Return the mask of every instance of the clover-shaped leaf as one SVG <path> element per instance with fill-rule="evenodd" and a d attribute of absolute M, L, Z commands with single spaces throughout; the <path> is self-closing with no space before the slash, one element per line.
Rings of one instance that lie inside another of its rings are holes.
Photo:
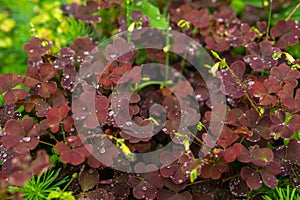
<path fill-rule="evenodd" d="M 163 181 L 158 171 L 154 171 L 150 172 L 141 174 L 138 174 L 138 176 L 130 176 L 128 183 L 133 190 L 133 194 L 135 198 L 140 199 L 148 198 L 149 199 L 153 199 L 155 198 L 158 191 L 164 186 Z M 135 171 L 152 170 L 158 168 L 155 166 L 150 164 L 146 165 L 142 163 L 138 163 L 135 167 Z"/>
<path fill-rule="evenodd" d="M 53 94 L 55 93 L 57 89 L 57 83 L 53 81 L 49 81 L 55 76 L 56 72 L 56 71 L 53 65 L 48 63 L 41 63 L 39 69 L 34 67 L 30 67 L 26 72 L 26 76 L 23 84 L 28 87 L 32 88 L 36 87 L 38 89 L 38 93 L 41 97 L 48 98 Z"/>
<path fill-rule="evenodd" d="M 270 71 L 270 79 L 275 79 L 279 82 L 277 83 L 283 82 L 285 83 L 290 82 L 296 80 L 300 78 L 300 72 L 297 70 L 292 70 L 291 67 L 285 64 L 281 64 L 277 67 L 273 67 Z"/>
<path fill-rule="evenodd" d="M 205 38 L 205 42 L 207 45 L 206 47 L 209 49 L 214 50 L 218 52 L 223 52 L 229 49 L 230 47 L 230 42 L 227 38 L 218 36 L 217 34 L 213 34 L 212 36 L 208 36 Z"/>
<path fill-rule="evenodd" d="M 81 59 L 83 59 L 90 54 L 91 51 L 96 48 L 96 46 L 92 40 L 91 38 L 76 38 L 73 43 L 70 47 L 75 53 L 76 61 L 80 63 L 80 62 L 84 60 Z"/>
<path fill-rule="evenodd" d="M 276 42 L 276 45 L 277 47 L 282 49 L 286 47 L 287 46 L 292 46 L 298 43 L 300 36 L 300 29 L 298 24 L 297 21 L 293 20 L 287 20 L 289 21 L 283 20 L 279 20 L 275 25 L 272 29 L 271 27 L 270 33 L 271 35 L 274 39 L 279 38 Z"/>
<path fill-rule="evenodd" d="M 8 121 L 5 125 L 4 130 L 6 134 L 7 135 L 3 136 L 2 141 L 3 145 L 7 147 L 8 148 L 12 147 L 15 152 L 19 154 L 23 154 L 29 151 L 30 150 L 32 150 L 38 145 L 39 141 L 38 136 L 41 134 L 40 129 L 40 125 L 38 124 L 34 124 L 33 118 L 28 117 L 23 118 L 21 125 L 18 121 L 14 119 Z"/>
<path fill-rule="evenodd" d="M 23 49 L 29 53 L 28 60 L 29 67 L 37 67 L 39 63 L 43 62 L 42 61 L 42 55 L 44 55 L 46 54 L 48 50 L 50 50 L 52 45 L 45 39 L 40 39 L 36 37 L 30 39 L 29 44 L 25 44 Z"/>
<path fill-rule="evenodd" d="M 233 63 L 232 63 L 230 67 L 234 73 L 235 75 L 234 77 L 231 72 L 228 70 L 224 69 L 219 71 L 219 77 L 220 77 L 223 84 L 223 89 L 222 87 L 224 94 L 225 94 L 233 98 L 238 98 L 242 96 L 244 96 L 244 90 L 240 84 L 239 83 L 243 78 L 244 73 L 246 69 L 246 68 L 245 64 L 241 61 L 237 61 Z M 239 80 L 236 79 L 238 78 Z"/>
<path fill-rule="evenodd" d="M 231 40 L 231 45 L 235 47 L 240 46 L 244 46 L 249 43 L 253 41 L 257 36 L 257 35 L 251 28 L 248 24 L 243 23 L 240 27 L 240 30 L 236 29 L 233 32 L 230 36 Z"/>
<path fill-rule="evenodd" d="M 281 110 L 277 110 L 274 114 L 271 114 L 270 119 L 272 120 L 273 124 L 274 125 L 271 125 L 270 129 L 274 134 L 279 135 L 283 138 L 290 138 L 294 133 L 295 132 L 299 132 L 300 130 L 300 115 L 295 114 L 295 115 L 290 116 L 286 116 L 285 112 Z"/>
<path fill-rule="evenodd" d="M 228 162 L 232 162 L 236 160 L 236 158 L 242 154 L 243 148 L 242 150 L 242 145 L 239 143 L 235 143 L 235 144 L 227 149 L 226 150 L 224 154 L 224 160 L 226 160 Z"/>
<path fill-rule="evenodd" d="M 272 47 L 272 43 L 268 41 L 261 41 L 258 46 L 255 42 L 246 45 L 247 54 L 244 58 L 244 61 L 249 63 L 251 68 L 255 70 L 256 71 L 261 71 L 265 69 L 269 69 L 276 65 L 279 62 L 271 57 L 275 54 L 274 53 L 280 52 L 280 49 L 276 48 L 277 47 Z"/>
<path fill-rule="evenodd" d="M 72 104 L 73 118 L 77 121 L 82 121 L 84 126 L 87 128 L 92 128 L 90 129 L 97 127 L 99 123 L 101 123 L 105 122 L 108 116 L 108 114 L 109 100 L 104 96 L 96 96 L 95 98 L 95 93 L 89 91 L 81 94 L 79 98 L 72 102 Z"/>
<path fill-rule="evenodd" d="M 113 61 L 124 62 L 128 61 L 132 59 L 134 55 L 134 44 L 131 42 L 128 43 L 127 41 L 121 38 L 119 38 L 115 40 L 114 39 L 113 44 L 108 44 L 105 50 L 107 54 L 106 59 L 109 61 Z"/>
<path fill-rule="evenodd" d="M 275 176 L 280 173 L 281 169 L 280 170 L 280 165 L 278 162 L 274 161 L 269 163 L 264 167 L 263 167 L 258 170 L 256 170 L 247 166 L 242 167 L 241 172 L 241 178 L 246 181 L 248 187 L 252 190 L 258 189 L 262 186 L 262 182 L 264 182 L 267 186 L 271 188 L 275 188 L 277 186 L 278 182 L 278 181 Z"/>
<path fill-rule="evenodd" d="M 66 105 L 62 105 L 61 107 L 57 108 L 53 108 L 48 111 L 47 116 L 48 114 L 46 121 L 47 126 L 51 128 L 51 132 L 55 133 L 59 131 L 61 123 L 62 124 L 64 125 L 64 130 L 68 132 L 70 132 L 69 127 L 72 127 L 73 121 L 68 118 L 66 118 L 68 114 L 69 110 L 69 107 Z M 72 124 L 69 124 L 70 123 Z"/>
<path fill-rule="evenodd" d="M 277 84 L 273 84 L 275 83 L 270 79 L 267 79 L 262 83 L 256 80 L 249 91 L 254 97 L 258 97 L 259 99 L 260 104 L 264 105 L 268 105 L 275 104 L 278 102 L 278 98 L 273 94 L 277 94 L 281 88 L 281 86 Z"/>
<path fill-rule="evenodd" d="M 216 180 L 220 178 L 222 174 L 222 173 L 226 172 L 228 168 L 227 163 L 224 159 L 220 158 L 220 159 L 212 161 L 212 163 L 206 164 L 201 167 L 201 171 L 200 173 L 203 178 L 211 178 L 212 180 Z"/>
<path fill-rule="evenodd" d="M 271 149 L 267 148 L 260 148 L 256 149 L 252 149 L 250 152 L 251 154 L 251 162 L 256 165 L 259 166 L 267 166 L 268 163 L 272 162 L 274 158 L 274 154 Z"/>
<path fill-rule="evenodd" d="M 14 89 L 14 87 L 15 87 L 23 82 L 24 79 L 22 75 L 18 74 L 6 74 L 1 76 L 0 77 L 0 83 L 1 81 L 0 90 L 0 94 L 4 93 L 5 91 L 4 99 L 5 103 L 9 105 L 14 104 L 19 100 L 21 100 L 25 98 L 27 94 L 27 92 L 23 89 Z"/>
<path fill-rule="evenodd" d="M 87 157 L 89 157 L 94 147 L 90 144 L 84 144 L 85 138 L 83 135 L 78 135 L 76 136 L 71 136 L 66 139 L 67 140 L 67 144 L 66 144 L 62 142 L 57 142 L 55 146 L 55 151 L 60 154 L 60 158 L 62 162 L 67 163 L 69 163 L 76 166 L 84 162 Z"/>
<path fill-rule="evenodd" d="M 75 18 L 86 22 L 91 24 L 99 22 L 101 20 L 100 16 L 95 15 L 100 8 L 100 7 L 97 2 L 92 1 L 88 1 L 87 0 L 86 5 L 78 5 L 75 9 Z"/>
<path fill-rule="evenodd" d="M 94 149 L 93 154 L 89 156 L 87 162 L 90 167 L 95 168 L 99 168 L 100 166 L 104 166 L 109 167 L 113 165 L 114 161 L 114 160 L 120 152 L 116 146 L 109 141 L 99 138 L 95 137 L 96 138 L 91 139 Z"/>
<path fill-rule="evenodd" d="M 207 9 L 202 9 L 200 10 L 193 10 L 186 15 L 187 20 L 191 22 L 195 27 L 200 28 L 205 28 L 209 26 L 209 22 L 211 19 L 211 15 L 210 17 L 209 13 Z"/>

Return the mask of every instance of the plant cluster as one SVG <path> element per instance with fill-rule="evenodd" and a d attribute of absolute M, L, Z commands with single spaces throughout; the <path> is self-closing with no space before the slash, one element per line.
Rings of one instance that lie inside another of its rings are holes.
<path fill-rule="evenodd" d="M 225 1 L 166 2 L 158 1 L 155 5 L 146 1 L 97 1 L 89 0 L 83 5 L 75 3 L 61 6 L 65 15 L 91 28 L 91 32 L 109 36 L 104 25 L 108 23 L 116 31 L 130 30 L 127 37 L 115 39 L 103 48 L 98 48 L 99 38 L 80 37 L 75 39 L 70 46 L 62 47 L 58 54 L 51 54 L 52 44 L 47 38 L 33 37 L 23 48 L 28 54 L 28 68 L 25 74 L 7 74 L 0 76 L 0 89 L 5 105 L 0 108 L 1 136 L 1 156 L 3 160 L 0 176 L 0 196 L 8 197 L 7 188 L 12 185 L 26 188 L 26 182 L 34 175 L 38 175 L 52 165 L 65 170 L 67 175 L 78 171 L 80 176 L 67 187 L 79 199 L 156 199 L 160 200 L 175 199 L 220 199 L 257 198 L 265 193 L 254 194 L 259 188 L 277 188 L 278 179 L 299 190 L 300 176 L 300 91 L 299 84 L 300 54 L 291 55 L 287 49 L 299 45 L 300 29 L 297 21 L 289 19 L 280 19 L 270 27 L 270 22 L 266 22 L 268 12 L 291 4 L 290 0 L 268 2 L 266 9 L 247 4 L 245 9 L 237 15 L 235 11 L 238 7 Z M 142 50 L 135 47 L 134 42 L 147 37 L 144 27 L 167 28 L 183 33 L 201 44 L 214 59 L 214 64 L 205 63 L 207 74 L 221 82 L 210 79 L 205 83 L 193 66 L 182 58 L 170 52 L 169 48 L 187 57 L 194 55 L 193 47 L 186 49 L 186 41 L 179 35 L 168 38 L 169 30 L 156 34 L 157 38 L 167 38 L 174 41 L 174 46 L 153 43 L 163 50 L 150 49 Z M 142 153 L 157 150 L 171 141 L 175 143 L 174 148 L 161 153 L 159 159 L 163 167 L 159 169 L 146 161 L 137 163 L 132 153 Z M 165 82 L 150 82 L 161 75 L 143 67 L 144 63 L 152 62 L 165 64 L 178 70 L 185 78 L 164 75 Z M 113 93 L 119 87 L 129 88 L 135 93 L 129 98 L 119 98 L 115 103 Z M 102 69 L 94 70 L 93 65 L 98 63 L 96 54 L 103 55 L 109 64 Z M 216 95 L 226 95 L 225 101 L 212 106 L 211 91 Z M 194 89 L 199 114 L 195 111 L 190 95 Z M 113 170 L 117 165 L 136 173 L 125 173 Z M 166 111 L 165 122 L 161 122 L 161 107 Z M 64 193 L 59 189 L 51 194 L 54 198 Z M 223 126 L 220 133 L 215 129 L 219 124 Z M 97 125 L 101 125 L 103 131 L 96 132 Z M 96 86 L 90 83 L 91 78 L 97 80 Z M 186 101 L 185 107 L 180 107 L 181 100 Z M 127 9 L 119 11 L 123 3 Z M 79 80 L 77 73 L 84 74 Z M 124 154 L 127 160 L 119 159 Z M 173 157 L 176 162 L 168 163 Z M 150 172 L 140 173 L 145 169 Z M 108 15 L 113 16 L 105 21 Z M 193 141 L 189 144 L 191 136 Z"/>

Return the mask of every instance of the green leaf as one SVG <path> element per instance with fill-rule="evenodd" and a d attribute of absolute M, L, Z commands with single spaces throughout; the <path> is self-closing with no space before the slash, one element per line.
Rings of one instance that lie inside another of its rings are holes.
<path fill-rule="evenodd" d="M 17 112 L 22 113 L 24 110 L 24 106 L 23 105 L 21 106 L 16 110 L 15 109 L 15 114 Z"/>
<path fill-rule="evenodd" d="M 203 125 L 201 121 L 199 121 L 197 125 L 197 130 L 199 131 L 203 130 Z"/>
<path fill-rule="evenodd" d="M 198 167 L 197 167 L 193 169 L 190 174 L 190 180 L 192 183 L 197 179 L 198 175 Z"/>
<path fill-rule="evenodd" d="M 4 94 L 0 94 L 0 105 L 4 105 Z"/>
<path fill-rule="evenodd" d="M 57 188 L 56 191 L 51 191 L 48 197 L 47 196 L 47 200 L 57 199 L 62 200 L 75 200 L 75 198 L 72 194 L 72 192 L 67 191 L 63 191 L 59 188 Z"/>
<path fill-rule="evenodd" d="M 174 135 L 179 137 L 183 137 L 183 135 L 182 134 L 178 132 L 174 132 Z"/>
<path fill-rule="evenodd" d="M 215 51 L 211 50 L 212 55 L 219 60 L 222 60 L 218 53 Z"/>
<path fill-rule="evenodd" d="M 288 124 L 291 119 L 293 116 L 294 115 L 287 115 L 285 119 L 285 124 Z"/>
<path fill-rule="evenodd" d="M 189 147 L 190 145 L 189 140 L 187 139 L 186 138 L 183 142 L 183 144 L 185 148 L 186 152 L 187 151 L 191 148 Z"/>
<path fill-rule="evenodd" d="M 237 14 L 240 14 L 245 8 L 245 1 L 241 0 L 232 0 L 230 6 L 230 7 L 234 9 Z"/>
<path fill-rule="evenodd" d="M 244 2 L 253 6 L 260 7 L 262 7 L 262 2 L 259 0 L 247 0 Z"/>
<path fill-rule="evenodd" d="M 167 29 L 168 27 L 168 23 L 166 19 L 160 12 L 158 8 L 146 0 L 142 0 L 142 1 L 133 2 L 131 6 L 131 10 L 140 10 L 143 14 L 144 15 L 149 17 L 151 21 L 150 23 L 150 27 L 152 27 L 162 29 Z"/>

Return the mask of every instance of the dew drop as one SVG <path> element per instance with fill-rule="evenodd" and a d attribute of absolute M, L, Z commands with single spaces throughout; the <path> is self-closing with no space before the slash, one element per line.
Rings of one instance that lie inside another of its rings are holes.
<path fill-rule="evenodd" d="M 106 149 L 105 151 L 105 148 L 101 148 L 99 151 L 101 152 L 99 153 L 103 153 L 101 154 L 105 153 Z"/>
<path fill-rule="evenodd" d="M 112 54 L 109 56 L 113 59 L 114 59 L 118 56 L 116 54 Z"/>
<path fill-rule="evenodd" d="M 196 99 L 199 100 L 203 97 L 201 96 L 203 95 L 199 94 L 197 96 L 196 94 Z"/>
<path fill-rule="evenodd" d="M 6 158 L 7 157 L 7 153 L 3 153 L 2 156 L 2 158 Z"/>
<path fill-rule="evenodd" d="M 24 137 L 23 140 L 25 142 L 30 142 L 31 138 L 29 137 Z"/>
<path fill-rule="evenodd" d="M 144 191 L 148 190 L 147 189 L 146 186 L 143 186 L 142 189 Z"/>
<path fill-rule="evenodd" d="M 108 114 L 110 117 L 114 115 L 114 111 L 110 111 Z"/>
<path fill-rule="evenodd" d="M 131 121 L 127 121 L 125 124 L 128 126 L 131 126 L 132 124 L 132 122 Z"/>

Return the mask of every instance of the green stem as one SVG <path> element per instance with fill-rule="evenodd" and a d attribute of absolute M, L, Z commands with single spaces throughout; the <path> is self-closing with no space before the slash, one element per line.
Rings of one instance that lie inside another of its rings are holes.
<path fill-rule="evenodd" d="M 66 136 L 63 125 L 61 122 L 61 130 L 63 137 L 64 142 L 66 142 Z"/>
<path fill-rule="evenodd" d="M 188 53 L 189 52 L 185 51 L 183 57 L 182 61 L 181 62 L 181 73 L 182 76 L 179 77 L 179 81 L 182 80 L 183 75 L 182 75 L 184 73 L 185 69 L 186 60 Z"/>
<path fill-rule="evenodd" d="M 45 145 L 52 146 L 53 148 L 54 145 L 47 142 L 41 141 L 42 140 L 38 141 L 43 144 L 47 144 Z"/>
<path fill-rule="evenodd" d="M 226 67 L 231 74 L 235 79 L 240 86 L 243 90 L 247 99 L 248 99 L 251 105 L 260 116 L 262 115 L 262 114 L 257 106 L 249 94 L 247 90 L 244 86 L 242 82 L 232 69 L 230 67 L 226 62 L 226 65 L 225 63 Z"/>
<path fill-rule="evenodd" d="M 129 31 L 128 30 L 129 27 L 131 22 L 131 11 L 130 6 L 131 0 L 126 0 L 126 15 L 127 31 L 127 42 L 131 42 L 131 32 Z"/>
<path fill-rule="evenodd" d="M 169 78 L 169 60 L 170 54 L 169 56 L 170 40 L 170 16 L 168 13 L 167 18 L 168 26 L 166 34 L 166 45 L 167 49 L 166 56 L 166 60 L 165 65 L 166 63 L 165 74 L 165 82 L 167 82 Z"/>
<path fill-rule="evenodd" d="M 288 21 L 291 17 L 297 10 L 300 6 L 300 4 L 299 2 L 296 6 L 288 16 L 285 20 L 286 21 Z"/>
<path fill-rule="evenodd" d="M 170 4 L 171 4 L 171 0 L 166 0 L 165 3 L 165 5 L 163 9 L 163 15 L 167 17 L 168 17 L 168 16 L 167 12 Z"/>
<path fill-rule="evenodd" d="M 167 85 L 173 84 L 173 82 L 171 81 L 165 81 L 167 82 L 163 81 L 149 81 L 144 83 L 140 85 L 139 85 L 135 88 L 135 92 L 138 92 L 143 88 L 150 85 L 156 85 L 154 84 L 160 85 L 164 85 L 162 86 Z"/>
<path fill-rule="evenodd" d="M 209 179 L 204 179 L 206 180 L 202 180 L 191 183 L 187 184 L 186 187 L 188 187 L 192 185 L 199 184 L 197 183 L 202 183 L 210 181 Z"/>
<path fill-rule="evenodd" d="M 266 41 L 268 41 L 269 34 L 271 21 L 272 13 L 272 6 L 273 0 L 270 0 L 270 1 L 269 5 L 270 3 L 269 7 L 270 6 L 268 14 L 268 23 L 266 37 Z"/>
<path fill-rule="evenodd" d="M 64 192 L 75 178 L 77 178 L 77 174 L 74 173 L 72 176 L 72 178 L 70 180 L 65 186 L 62 191 L 63 192 Z"/>

